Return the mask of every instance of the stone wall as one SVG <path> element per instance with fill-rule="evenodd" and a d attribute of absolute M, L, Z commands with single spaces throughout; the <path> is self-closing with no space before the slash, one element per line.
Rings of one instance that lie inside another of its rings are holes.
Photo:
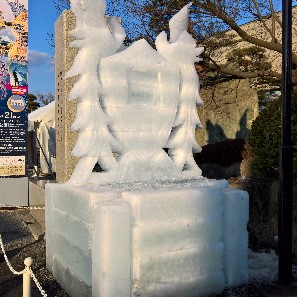
<path fill-rule="evenodd" d="M 68 32 L 74 29 L 76 25 L 75 15 L 70 11 L 66 10 L 61 15 L 55 24 L 55 40 L 56 50 L 55 54 L 56 76 L 56 98 L 55 102 L 56 118 L 56 178 L 57 182 L 66 182 L 70 177 L 78 160 L 78 158 L 72 156 L 71 152 L 75 145 L 78 135 L 77 131 L 71 132 L 70 128 L 76 116 L 76 100 L 68 100 L 68 96 L 76 80 L 76 76 L 65 80 L 65 75 L 72 65 L 77 52 L 77 48 L 69 48 L 69 44 L 73 39 L 68 34 Z"/>
<path fill-rule="evenodd" d="M 235 41 L 232 45 L 218 48 L 211 54 L 212 59 L 214 59 L 218 64 L 223 65 L 228 61 L 226 57 L 229 52 L 237 48 L 246 48 L 254 45 L 243 40 L 234 30 L 230 30 L 224 35 L 230 36 Z M 266 41 L 271 41 L 271 36 L 262 23 L 258 21 L 248 22 L 240 27 L 250 35 L 254 37 L 262 39 Z M 281 73 L 281 65 L 282 61 L 281 54 L 275 51 L 270 50 L 266 49 L 266 55 L 269 60 L 272 64 L 272 70 Z M 293 50 L 296 51 L 297 49 L 297 5 L 292 10 L 292 23 L 293 29 L 292 42 Z M 275 22 L 275 37 L 281 41 L 281 34 L 282 30 L 278 22 Z M 272 28 L 272 22 L 271 18 L 265 19 L 265 23 L 267 27 Z M 278 11 L 277 16 L 280 20 L 282 17 L 282 13 Z M 215 36 L 214 38 L 218 39 L 220 36 Z"/>
<path fill-rule="evenodd" d="M 198 142 L 201 146 L 218 142 L 224 141 L 228 139 L 246 138 L 251 128 L 252 123 L 258 115 L 258 96 L 256 90 L 251 88 L 247 79 L 239 79 L 235 80 L 232 80 L 207 87 L 201 90 L 200 94 L 204 104 L 203 106 L 197 109 L 201 122 L 203 126 L 203 130 L 196 130 L 196 136 Z"/>
<path fill-rule="evenodd" d="M 248 228 L 249 230 L 249 247 L 255 251 L 260 250 L 268 251 L 272 249 L 278 249 L 278 202 L 279 182 L 280 181 L 266 178 L 251 178 L 247 179 L 241 179 L 236 182 L 232 182 L 230 185 L 231 187 L 247 191 L 249 193 L 250 201 L 250 211 Z M 293 261 L 297 262 L 297 181 L 295 178 L 293 189 L 293 228 L 292 232 L 293 248 Z"/>

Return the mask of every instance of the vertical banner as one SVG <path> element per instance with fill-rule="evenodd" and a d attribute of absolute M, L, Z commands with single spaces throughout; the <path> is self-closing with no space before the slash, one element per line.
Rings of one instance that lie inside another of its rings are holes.
<path fill-rule="evenodd" d="M 27 69 L 28 61 L 27 55 L 28 47 L 28 0 L 0 0 L 0 177 L 23 177 L 27 176 L 27 154 L 28 122 L 28 73 Z"/>

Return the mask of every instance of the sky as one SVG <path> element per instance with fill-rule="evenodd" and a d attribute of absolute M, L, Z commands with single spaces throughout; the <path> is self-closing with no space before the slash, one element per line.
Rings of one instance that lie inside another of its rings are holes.
<path fill-rule="evenodd" d="M 48 38 L 48 33 L 54 33 L 54 24 L 58 16 L 58 14 L 53 4 L 53 0 L 29 0 L 29 63 L 28 67 L 29 73 L 29 92 L 35 94 L 38 92 L 44 94 L 50 92 L 54 94 L 55 92 L 55 77 L 53 59 L 54 51 L 47 40 Z"/>
<path fill-rule="evenodd" d="M 53 4 L 53 0 L 28 0 L 29 4 L 29 63 L 28 67 L 29 71 L 29 92 L 35 94 L 38 92 L 44 94 L 51 92 L 53 95 L 55 92 L 55 79 L 53 55 L 54 55 L 54 50 L 47 41 L 48 37 L 47 33 L 54 33 L 54 24 L 58 17 L 58 13 Z M 281 0 L 273 0 L 278 9 L 281 9 Z M 297 1 L 293 0 L 294 5 L 296 5 Z"/>
<path fill-rule="evenodd" d="M 29 62 L 28 66 L 29 76 L 29 93 L 37 94 L 36 93 L 46 94 L 50 92 L 53 94 L 55 93 L 55 83 L 54 60 L 53 58 L 54 54 L 54 50 L 50 45 L 48 41 L 48 33 L 54 33 L 54 24 L 59 15 L 52 0 L 28 0 L 29 4 Z"/>

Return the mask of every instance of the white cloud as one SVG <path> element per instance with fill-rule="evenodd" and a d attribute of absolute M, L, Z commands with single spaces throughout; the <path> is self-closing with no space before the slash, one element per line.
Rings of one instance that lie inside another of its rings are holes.
<path fill-rule="evenodd" d="M 28 50 L 28 61 L 29 83 L 29 92 L 34 93 L 38 92 L 43 93 L 47 93 L 51 92 L 54 93 L 55 85 L 54 65 L 54 61 L 52 57 L 48 53 L 35 50 Z"/>
<path fill-rule="evenodd" d="M 53 59 L 48 53 L 42 52 L 35 50 L 29 50 L 28 53 L 28 61 L 29 67 L 34 66 L 32 67 L 40 66 L 45 64 L 49 65 L 53 65 Z"/>

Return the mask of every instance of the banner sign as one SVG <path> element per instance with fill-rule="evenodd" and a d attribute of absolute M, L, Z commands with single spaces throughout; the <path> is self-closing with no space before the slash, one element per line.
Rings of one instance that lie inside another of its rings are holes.
<path fill-rule="evenodd" d="M 17 177 L 26 176 L 27 159 L 28 119 L 28 74 L 27 67 L 28 61 L 27 57 L 28 45 L 28 0 L 0 0 L 0 177 Z"/>

